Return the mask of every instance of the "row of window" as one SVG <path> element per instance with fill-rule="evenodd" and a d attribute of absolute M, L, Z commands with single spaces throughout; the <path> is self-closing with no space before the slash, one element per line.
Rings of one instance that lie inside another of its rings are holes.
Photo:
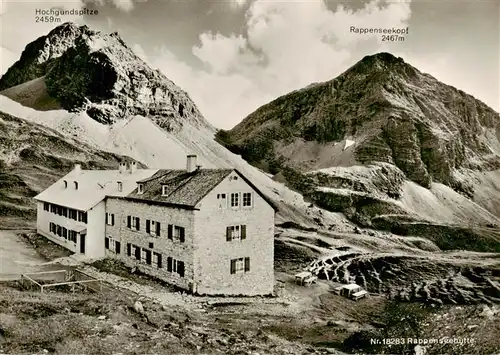
<path fill-rule="evenodd" d="M 250 271 L 250 258 L 248 257 L 244 257 L 246 258 L 242 258 L 232 259 L 230 262 L 230 273 L 233 274 L 248 272 Z"/>
<path fill-rule="evenodd" d="M 51 222 L 49 224 L 49 231 L 55 235 L 56 235 L 65 239 L 71 241 L 75 243 L 77 242 L 77 232 L 72 230 L 69 230 L 66 228 Z"/>
<path fill-rule="evenodd" d="M 252 199 L 252 195 L 251 191 L 246 193 L 232 193 L 230 194 L 230 198 L 229 200 L 231 208 L 238 208 L 240 205 L 240 199 L 241 201 L 241 205 L 244 207 L 251 207 L 253 202 Z M 219 208 L 226 208 L 227 206 L 226 195 L 227 194 L 223 193 L 221 194 L 217 194 L 217 199 L 220 200 L 219 204 Z M 241 197 L 242 194 L 242 199 Z"/>
<path fill-rule="evenodd" d="M 246 240 L 246 225 L 235 225 L 226 227 L 226 241 L 241 240 Z M 173 240 L 177 240 L 182 243 L 186 242 L 185 241 L 185 227 L 175 226 L 177 225 L 167 224 L 167 238 Z M 147 234 L 157 237 L 161 236 L 161 223 L 157 221 L 150 220 L 146 220 L 146 225 L 145 230 Z M 127 218 L 127 227 L 134 230 L 139 231 L 141 230 L 141 221 L 139 217 L 129 216 Z M 111 214 L 109 218 L 114 226 L 114 215 Z"/>
<path fill-rule="evenodd" d="M 167 224 L 167 238 L 171 240 L 177 240 L 182 243 L 185 242 L 185 228 L 171 224 Z M 147 219 L 145 225 L 145 232 L 151 236 L 160 237 L 161 235 L 161 222 L 151 220 Z M 139 217 L 131 216 L 127 216 L 127 227 L 132 230 L 141 231 L 141 221 Z"/>
<path fill-rule="evenodd" d="M 127 242 L 127 256 L 131 257 L 148 265 L 151 265 L 159 269 L 163 268 L 162 259 L 162 254 L 153 251 L 149 249 L 143 248 Z M 230 273 L 233 274 L 249 272 L 250 270 L 250 259 L 249 257 L 230 259 Z M 185 273 L 185 269 L 184 262 L 167 256 L 167 271 L 177 273 L 180 277 L 184 277 Z M 110 251 L 120 255 L 121 252 L 121 243 L 110 237 L 105 237 L 105 248 Z"/>
<path fill-rule="evenodd" d="M 78 221 L 82 222 L 87 223 L 87 212 L 84 212 L 69 208 L 54 204 L 49 204 L 51 203 L 44 202 L 44 210 L 62 216 Z"/>
<path fill-rule="evenodd" d="M 148 265 L 151 265 L 159 269 L 163 267 L 162 258 L 162 254 L 153 251 L 149 249 L 143 248 L 127 242 L 127 256 L 131 257 Z M 177 273 L 180 277 L 184 277 L 185 273 L 185 269 L 184 262 L 171 257 L 167 257 L 167 271 Z"/>

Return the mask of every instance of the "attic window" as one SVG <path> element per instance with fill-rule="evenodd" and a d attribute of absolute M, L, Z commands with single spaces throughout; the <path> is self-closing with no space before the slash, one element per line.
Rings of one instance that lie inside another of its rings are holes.
<path fill-rule="evenodd" d="M 138 194 L 142 194 L 143 192 L 143 184 L 141 183 L 139 184 L 138 185 Z"/>
<path fill-rule="evenodd" d="M 162 187 L 162 195 L 165 196 L 167 195 L 167 186 L 165 185 L 163 186 Z"/>
<path fill-rule="evenodd" d="M 118 183 L 118 191 L 121 192 L 122 192 L 123 188 L 123 185 L 121 181 L 118 181 L 117 185 Z"/>
<path fill-rule="evenodd" d="M 68 183 L 65 179 L 64 181 L 64 187 L 65 189 L 68 187 Z"/>
<path fill-rule="evenodd" d="M 78 182 L 76 181 L 74 181 L 75 190 L 78 190 Z"/>

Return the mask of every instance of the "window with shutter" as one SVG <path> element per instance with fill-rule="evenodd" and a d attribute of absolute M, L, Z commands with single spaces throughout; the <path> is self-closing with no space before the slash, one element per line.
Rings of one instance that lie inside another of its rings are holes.
<path fill-rule="evenodd" d="M 167 257 L 167 271 L 171 272 L 172 270 L 172 257 Z"/>
<path fill-rule="evenodd" d="M 131 216 L 127 216 L 127 227 L 130 228 L 131 228 Z"/>
<path fill-rule="evenodd" d="M 244 268 L 245 272 L 249 271 L 250 269 L 250 259 L 249 257 L 245 257 L 244 262 Z"/>
<path fill-rule="evenodd" d="M 231 259 L 230 266 L 230 272 L 231 274 L 235 274 L 236 272 L 236 261 L 234 258 L 232 261 Z"/>
<path fill-rule="evenodd" d="M 149 235 L 150 231 L 150 220 L 146 220 L 146 233 L 148 233 Z"/>
<path fill-rule="evenodd" d="M 131 243 L 127 243 L 127 256 L 131 256 Z"/>
<path fill-rule="evenodd" d="M 161 254 L 157 254 L 157 266 L 158 268 L 162 268 L 162 256 Z"/>
<path fill-rule="evenodd" d="M 181 243 L 185 242 L 185 229 L 184 227 L 180 227 L 179 234 L 180 232 L 179 236 L 180 240 Z"/>
<path fill-rule="evenodd" d="M 227 226 L 229 227 L 226 227 L 226 241 L 231 241 L 232 239 L 232 231 L 231 227 Z"/>
<path fill-rule="evenodd" d="M 114 219 L 115 215 L 113 213 L 111 216 L 111 225 L 114 226 L 115 224 L 115 217 Z"/>
<path fill-rule="evenodd" d="M 140 219 L 138 216 L 136 219 L 136 230 L 138 230 L 139 232 L 140 228 Z"/>
<path fill-rule="evenodd" d="M 241 225 L 241 240 L 247 239 L 246 238 L 246 225 Z"/>
<path fill-rule="evenodd" d="M 119 254 L 120 254 L 121 243 L 118 241 L 115 242 L 116 253 Z"/>
<path fill-rule="evenodd" d="M 174 225 L 170 224 L 168 226 L 168 239 L 173 239 L 173 226 Z"/>
<path fill-rule="evenodd" d="M 150 250 L 146 250 L 146 263 L 149 265 L 151 265 L 151 252 Z"/>
<path fill-rule="evenodd" d="M 156 222 L 156 236 L 158 236 L 159 238 L 160 234 L 160 222 Z"/>
<path fill-rule="evenodd" d="M 105 249 L 109 249 L 109 238 L 107 237 L 105 237 Z"/>
<path fill-rule="evenodd" d="M 140 247 L 135 246 L 135 256 L 136 260 L 141 260 L 141 251 Z"/>

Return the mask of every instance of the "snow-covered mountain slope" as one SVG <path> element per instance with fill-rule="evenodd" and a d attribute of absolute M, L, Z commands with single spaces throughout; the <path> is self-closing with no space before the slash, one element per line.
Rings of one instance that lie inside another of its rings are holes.
<path fill-rule="evenodd" d="M 385 214 L 407 214 L 407 218 L 413 218 L 434 223 L 457 224 L 500 224 L 500 218 L 493 213 L 489 211 L 496 201 L 493 197 L 498 188 L 492 180 L 489 185 L 484 181 L 476 181 L 475 186 L 476 194 L 489 195 L 489 200 L 484 197 L 477 202 L 458 193 L 448 186 L 434 181 L 428 189 L 407 179 L 402 171 L 390 163 L 379 163 L 370 165 L 358 165 L 347 167 L 334 167 L 312 171 L 306 174 L 316 182 L 318 192 L 336 195 L 350 196 L 354 195 L 384 202 L 388 212 L 384 213 L 384 208 L 381 208 L 379 217 Z M 486 180 L 486 174 L 469 171 L 469 177 Z M 487 200 L 491 205 L 482 206 Z M 500 171 L 487 173 L 497 175 Z M 391 205 L 395 210 L 391 211 Z"/>

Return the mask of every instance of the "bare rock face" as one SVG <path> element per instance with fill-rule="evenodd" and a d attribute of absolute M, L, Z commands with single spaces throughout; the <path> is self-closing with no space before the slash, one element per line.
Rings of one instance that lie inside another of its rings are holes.
<path fill-rule="evenodd" d="M 48 94 L 60 101 L 61 107 L 71 111 L 84 111 L 95 120 L 102 123 L 111 123 L 128 116 L 139 115 L 150 117 L 164 129 L 173 130 L 181 126 L 183 122 L 188 121 L 198 127 L 213 128 L 204 118 L 189 96 L 158 70 L 153 70 L 129 48 L 117 33 L 107 34 L 92 30 L 85 26 L 78 26 L 72 23 L 66 23 L 51 31 L 48 35 L 41 37 L 27 46 L 19 61 L 14 64 L 0 80 L 0 91 L 39 77 L 44 76 Z"/>
<path fill-rule="evenodd" d="M 20 58 L 0 79 L 0 91 L 43 76 L 50 70 L 55 60 L 61 56 L 65 51 L 74 46 L 74 42 L 86 29 L 86 27 L 79 28 L 75 23 L 66 23 L 55 28 L 45 36 L 41 37 L 27 45 Z"/>
<path fill-rule="evenodd" d="M 339 144 L 348 139 L 355 142 L 351 157 L 342 159 L 354 165 L 382 162 L 393 164 L 403 172 L 407 178 L 425 187 L 429 187 L 432 182 L 441 182 L 464 194 L 468 188 L 454 178 L 454 172 L 458 169 L 470 169 L 482 171 L 498 169 L 500 165 L 500 118 L 498 113 L 470 95 L 444 84 L 388 53 L 380 53 L 366 57 L 335 79 L 327 82 L 312 85 L 281 97 L 258 109 L 230 131 L 218 133 L 219 141 L 255 165 L 262 167 L 290 166 L 303 171 L 325 168 L 336 165 L 325 165 L 314 155 L 307 161 L 302 157 L 309 152 L 322 151 L 325 145 Z M 307 142 L 308 151 L 303 150 L 294 155 L 282 156 L 283 146 L 306 146 Z M 332 149 L 330 154 L 346 155 Z"/>

